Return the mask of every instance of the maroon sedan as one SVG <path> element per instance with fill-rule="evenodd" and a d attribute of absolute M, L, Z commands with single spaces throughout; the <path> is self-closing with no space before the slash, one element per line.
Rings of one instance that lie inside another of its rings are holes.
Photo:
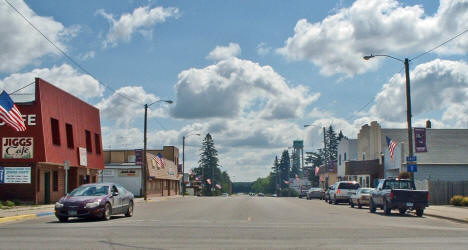
<path fill-rule="evenodd" d="M 68 221 L 68 218 L 73 217 L 83 218 L 88 217 L 101 218 L 108 221 L 112 215 L 119 214 L 125 214 L 125 216 L 130 217 L 133 215 L 134 201 L 134 195 L 130 192 L 118 184 L 108 183 L 95 183 L 93 184 L 85 184 L 75 189 L 70 193 L 60 199 L 55 205 L 55 214 L 59 221 L 64 222 Z"/>

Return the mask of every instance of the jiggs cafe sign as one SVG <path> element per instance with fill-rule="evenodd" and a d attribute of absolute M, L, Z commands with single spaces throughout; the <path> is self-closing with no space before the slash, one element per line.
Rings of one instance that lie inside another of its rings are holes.
<path fill-rule="evenodd" d="M 27 184 L 31 183 L 31 168 L 29 167 L 0 167 L 0 183 L 11 184 Z"/>
<path fill-rule="evenodd" d="M 33 159 L 33 137 L 2 137 L 2 159 Z"/>

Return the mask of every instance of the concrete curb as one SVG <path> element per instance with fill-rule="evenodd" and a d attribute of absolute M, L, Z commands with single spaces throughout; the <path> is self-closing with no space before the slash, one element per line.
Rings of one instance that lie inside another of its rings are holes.
<path fill-rule="evenodd" d="M 424 215 L 432 217 L 434 217 L 442 219 L 450 220 L 455 222 L 464 223 L 468 223 L 468 219 L 459 219 L 451 217 L 438 215 L 434 214 L 426 213 L 425 211 Z"/>
<path fill-rule="evenodd" d="M 36 217 L 42 217 L 52 215 L 55 213 L 53 212 L 42 212 L 40 213 L 33 214 L 29 214 L 21 215 L 11 216 L 0 218 L 0 224 L 9 222 L 26 220 L 38 218 Z"/>

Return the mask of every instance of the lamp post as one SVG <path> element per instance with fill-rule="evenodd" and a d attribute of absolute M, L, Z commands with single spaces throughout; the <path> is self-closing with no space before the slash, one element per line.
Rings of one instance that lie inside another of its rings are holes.
<path fill-rule="evenodd" d="M 182 178 L 182 188 L 183 198 L 185 195 L 185 139 L 190 136 L 193 135 L 201 136 L 199 135 L 201 134 L 197 133 L 195 134 L 190 134 L 186 136 L 184 134 L 183 139 L 183 157 L 183 161 L 182 165 L 183 169 Z"/>
<path fill-rule="evenodd" d="M 145 110 L 144 119 L 144 143 L 143 158 L 142 171 L 141 169 L 142 175 L 142 182 L 143 186 L 142 190 L 144 198 L 144 200 L 147 200 L 147 190 L 146 186 L 147 180 L 147 115 L 148 107 L 158 102 L 165 102 L 172 105 L 173 101 L 171 100 L 159 100 L 149 104 L 145 104 L 144 106 Z"/>
<path fill-rule="evenodd" d="M 368 60 L 374 57 L 380 56 L 383 57 L 388 57 L 401 62 L 403 63 L 405 68 L 406 84 L 406 95 L 407 115 L 407 119 L 408 141 L 408 154 L 411 158 L 413 155 L 413 151 L 412 130 L 412 123 L 411 118 L 412 120 L 411 105 L 410 85 L 409 66 L 409 60 L 410 59 L 406 58 L 403 60 L 392 56 L 386 55 L 374 55 L 370 54 L 372 55 L 362 57 L 364 60 Z M 414 178 L 413 172 L 410 172 L 411 179 L 415 179 Z"/>

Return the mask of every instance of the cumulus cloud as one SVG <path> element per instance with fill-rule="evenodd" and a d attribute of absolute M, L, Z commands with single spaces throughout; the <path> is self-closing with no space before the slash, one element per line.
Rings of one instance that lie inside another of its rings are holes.
<path fill-rule="evenodd" d="M 216 48 L 212 51 L 211 51 L 207 57 L 207 59 L 217 60 L 221 60 L 226 59 L 232 57 L 236 57 L 240 55 L 241 51 L 239 44 L 235 43 L 231 43 L 227 46 L 216 46 Z"/>
<path fill-rule="evenodd" d="M 118 125 L 122 125 L 128 128 L 131 126 L 135 118 L 144 118 L 144 104 L 149 104 L 157 101 L 160 99 L 154 95 L 146 92 L 141 86 L 126 86 L 116 90 L 112 95 L 101 100 L 96 106 L 101 112 L 101 116 L 110 121 L 115 121 Z M 166 103 L 162 102 L 156 106 L 148 108 L 148 118 L 159 117 L 164 117 L 168 114 Z"/>
<path fill-rule="evenodd" d="M 395 0 L 358 0 L 349 7 L 338 10 L 336 14 L 330 15 L 320 22 L 312 23 L 304 19 L 299 20 L 294 29 L 294 35 L 286 40 L 284 47 L 276 51 L 291 60 L 308 60 L 319 67 L 323 75 L 344 74 L 350 76 L 363 73 L 376 66 L 376 63 L 366 63 L 361 56 L 373 53 L 387 53 L 401 54 L 418 53 L 429 49 L 466 29 L 466 23 L 468 23 L 468 0 L 441 0 L 437 12 L 432 16 L 425 14 L 422 5 L 406 6 Z M 468 49 L 468 38 L 464 36 L 436 51 L 437 53 L 456 54 L 465 53 Z"/>
<path fill-rule="evenodd" d="M 79 59 L 83 61 L 90 60 L 88 59 L 93 59 L 95 56 L 95 51 L 89 51 L 85 53 L 79 55 Z"/>
<path fill-rule="evenodd" d="M 0 5 L 0 35 L 3 39 L 0 39 L 0 72 L 9 73 L 17 71 L 30 64 L 37 63 L 38 59 L 44 56 L 57 54 L 57 50 L 53 47 L 18 14 L 8 4 L 4 3 Z M 59 47 L 66 51 L 65 45 L 62 42 L 76 35 L 79 30 L 79 26 L 73 26 L 69 28 L 65 28 L 61 23 L 56 21 L 51 17 L 45 17 L 37 15 L 23 0 L 10 1 L 24 16 L 46 36 Z"/>
<path fill-rule="evenodd" d="M 15 91 L 29 83 L 33 82 L 36 77 L 41 78 L 73 95 L 83 99 L 87 99 L 95 97 L 101 97 L 105 89 L 98 81 L 91 76 L 86 74 L 82 74 L 68 64 L 63 64 L 60 66 L 54 66 L 51 68 L 47 68 L 35 69 L 30 72 L 24 73 L 15 73 L 1 80 L 0 81 L 0 87 L 9 92 Z M 30 86 L 17 93 L 34 93 L 34 85 Z"/>
<path fill-rule="evenodd" d="M 115 46 L 120 42 L 130 42 L 134 33 L 139 33 L 146 37 L 152 37 L 153 26 L 158 23 L 164 23 L 168 17 L 177 17 L 179 10 L 171 7 L 167 8 L 161 7 L 150 8 L 149 5 L 145 7 L 141 7 L 134 9 L 133 13 L 126 13 L 121 15 L 119 19 L 115 19 L 113 15 L 106 12 L 102 9 L 98 10 L 97 13 L 109 21 L 111 26 L 109 31 L 106 36 L 106 40 L 104 42 L 104 47 L 111 46 Z"/>
<path fill-rule="evenodd" d="M 436 111 L 442 112 L 441 122 L 448 124 L 454 127 L 466 127 L 468 123 L 468 64 L 463 61 L 453 61 L 437 59 L 417 66 L 411 72 L 410 77 L 411 83 L 412 111 L 414 116 Z M 384 120 L 391 122 L 401 122 L 406 120 L 406 99 L 405 78 L 404 74 L 396 74 L 384 85 L 382 90 L 377 95 L 375 99 L 375 103 L 371 108 L 369 112 L 371 115 L 380 117 Z"/>
<path fill-rule="evenodd" d="M 277 73 L 269 66 L 262 66 L 252 61 L 231 57 L 201 69 L 192 68 L 184 71 L 179 74 L 176 86 L 176 105 L 170 110 L 173 117 L 193 119 L 199 118 L 230 117 L 230 118 L 253 112 L 265 119 L 280 119 L 295 118 L 303 114 L 306 107 L 318 99 L 320 95 L 316 93 L 311 95 L 305 86 L 290 87 L 282 76 Z"/>
<path fill-rule="evenodd" d="M 272 48 L 268 46 L 267 45 L 267 44 L 263 42 L 257 45 L 257 52 L 260 56 L 264 56 L 268 54 L 268 52 L 269 54 Z"/>

